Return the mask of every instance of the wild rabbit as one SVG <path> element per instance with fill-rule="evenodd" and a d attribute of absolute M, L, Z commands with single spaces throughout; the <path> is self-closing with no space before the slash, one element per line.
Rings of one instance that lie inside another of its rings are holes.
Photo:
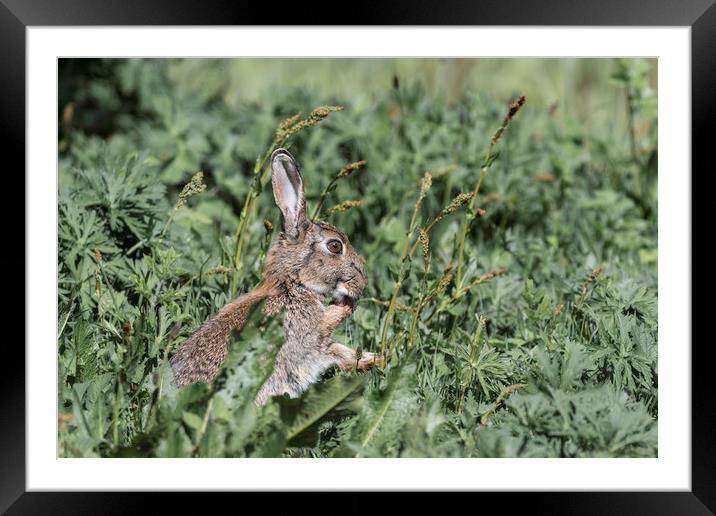
<path fill-rule="evenodd" d="M 332 333 L 339 324 L 350 316 L 367 283 L 364 267 L 365 261 L 353 248 L 345 234 L 337 228 L 323 222 L 314 222 L 307 217 L 303 183 L 297 163 L 288 151 L 278 148 L 271 156 L 272 182 L 275 201 L 282 213 L 284 229 L 270 249 L 259 286 L 224 306 L 215 317 L 204 323 L 182 346 L 170 360 L 175 383 L 180 386 L 200 381 L 212 382 L 216 377 L 227 352 L 231 330 L 243 325 L 252 305 L 266 298 L 265 311 L 270 316 L 285 308 L 284 332 L 286 340 L 277 355 L 273 372 L 258 392 L 255 401 L 257 405 L 264 405 L 270 396 L 286 394 L 296 398 L 329 367 L 336 364 L 343 370 L 367 370 L 382 363 L 382 356 L 364 351 L 359 358 L 353 349 L 331 340 Z M 330 297 L 333 303 L 325 305 L 323 300 Z"/>

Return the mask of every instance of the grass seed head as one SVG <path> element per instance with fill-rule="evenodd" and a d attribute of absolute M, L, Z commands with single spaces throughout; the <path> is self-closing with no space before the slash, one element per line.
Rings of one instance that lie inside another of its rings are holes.
<path fill-rule="evenodd" d="M 511 103 L 508 113 L 506 116 L 507 121 L 511 120 L 514 116 L 524 104 L 527 98 L 523 95 Z"/>
<path fill-rule="evenodd" d="M 206 271 L 205 274 L 207 275 L 232 273 L 236 271 L 237 270 L 233 267 L 228 267 L 221 265 L 219 265 Z"/>
<path fill-rule="evenodd" d="M 461 191 L 437 216 L 434 222 L 437 222 L 446 216 L 454 212 L 462 206 L 468 203 L 475 196 L 475 192 L 462 193 Z"/>
<path fill-rule="evenodd" d="M 496 132 L 492 138 L 491 144 L 494 145 L 499 139 L 506 128 L 510 122 L 526 101 L 526 97 L 523 95 L 511 103 L 508 112 L 505 116 L 501 125 Z"/>
<path fill-rule="evenodd" d="M 440 280 L 437 287 L 436 292 L 438 296 L 443 294 L 451 283 L 453 277 L 451 268 L 449 268 L 443 275 Z"/>
<path fill-rule="evenodd" d="M 178 201 L 175 209 L 179 209 L 185 205 L 187 200 L 192 196 L 206 190 L 206 186 L 203 182 L 203 172 L 199 171 L 193 176 L 189 183 L 186 184 L 180 193 Z"/>
<path fill-rule="evenodd" d="M 327 117 L 332 112 L 342 111 L 345 107 L 341 106 L 334 106 L 326 105 L 315 108 L 306 119 L 299 121 L 300 113 L 286 119 L 278 127 L 274 139 L 274 145 L 279 145 L 298 132 L 306 128 L 312 127 Z"/>
<path fill-rule="evenodd" d="M 275 133 L 274 141 L 274 145 L 278 146 L 281 143 L 287 139 L 292 133 L 290 133 L 291 128 L 297 123 L 301 116 L 301 112 L 299 112 L 294 115 L 286 119 L 279 124 Z"/>
<path fill-rule="evenodd" d="M 432 184 L 432 176 L 430 172 L 426 172 L 421 181 L 420 199 L 424 198 L 430 188 Z"/>
<path fill-rule="evenodd" d="M 278 127 L 278 131 L 286 131 L 297 122 L 300 118 L 302 112 L 298 112 L 292 116 L 285 119 Z"/>
<path fill-rule="evenodd" d="M 416 213 L 423 200 L 426 196 L 428 191 L 432 185 L 432 176 L 430 172 L 426 172 L 420 182 L 420 192 L 418 200 L 416 202 L 415 207 Z"/>
<path fill-rule="evenodd" d="M 329 216 L 335 213 L 340 212 L 344 212 L 361 205 L 362 201 L 358 200 L 346 200 L 333 207 L 329 208 L 326 213 Z"/>
<path fill-rule="evenodd" d="M 355 170 L 360 168 L 368 162 L 365 160 L 361 160 L 361 161 L 350 163 L 343 167 L 337 176 L 339 178 L 346 177 L 351 174 Z"/>
<path fill-rule="evenodd" d="M 420 227 L 419 232 L 419 240 L 422 247 L 424 266 L 425 271 L 427 271 L 429 266 L 429 238 L 428 234 L 426 230 Z"/>

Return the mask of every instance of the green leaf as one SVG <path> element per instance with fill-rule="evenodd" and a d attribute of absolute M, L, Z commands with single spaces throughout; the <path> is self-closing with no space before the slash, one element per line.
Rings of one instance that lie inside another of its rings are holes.
<path fill-rule="evenodd" d="M 203 419 L 197 415 L 193 413 L 184 411 L 182 414 L 182 420 L 191 428 L 195 430 L 199 430 L 202 426 L 203 422 Z"/>
<path fill-rule="evenodd" d="M 298 436 L 320 420 L 341 403 L 352 393 L 366 383 L 367 375 L 356 375 L 346 376 L 340 375 L 322 384 L 313 386 L 300 398 L 296 400 L 281 399 L 281 418 L 288 425 L 287 436 L 289 440 Z"/>
<path fill-rule="evenodd" d="M 412 363 L 392 370 L 388 378 L 388 385 L 386 389 L 373 394 L 365 402 L 350 437 L 351 444 L 350 454 L 356 457 L 364 456 L 368 453 L 372 455 L 393 451 L 392 446 L 409 415 L 417 406 L 414 390 L 414 375 L 417 367 Z"/>

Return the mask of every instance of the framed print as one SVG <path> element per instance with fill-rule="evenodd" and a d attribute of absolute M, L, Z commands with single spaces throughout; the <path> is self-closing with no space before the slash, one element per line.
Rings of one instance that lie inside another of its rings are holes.
<path fill-rule="evenodd" d="M 18 157 L 26 192 L 26 349 L 7 376 L 2 505 L 17 514 L 65 506 L 68 512 L 100 512 L 122 500 L 122 511 L 140 510 L 145 496 L 131 491 L 521 491 L 524 504 L 549 504 L 552 513 L 611 511 L 708 514 L 716 506 L 708 347 L 691 337 L 691 168 L 704 166 L 708 128 L 712 127 L 716 9 L 708 2 L 687 2 L 676 12 L 665 2 L 619 4 L 619 10 L 551 2 L 558 17 L 529 6 L 416 5 L 380 18 L 359 6 L 349 27 L 299 14 L 286 25 L 256 26 L 267 14 L 217 2 L 206 6 L 6 2 L 0 7 L 5 84 L 1 85 L 6 153 Z M 126 491 L 81 497 L 75 491 Z"/>

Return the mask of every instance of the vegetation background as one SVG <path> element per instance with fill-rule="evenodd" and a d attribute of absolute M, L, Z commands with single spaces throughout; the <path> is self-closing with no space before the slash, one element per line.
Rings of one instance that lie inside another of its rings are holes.
<path fill-rule="evenodd" d="M 61 60 L 59 65 L 58 450 L 59 457 L 419 457 L 652 457 L 657 455 L 657 119 L 656 60 L 496 59 L 236 60 Z M 214 385 L 199 384 L 178 390 L 172 386 L 166 361 L 186 337 L 227 301 L 258 283 L 265 251 L 281 225 L 268 182 L 266 156 L 278 144 L 288 146 L 301 164 L 310 212 L 346 230 L 356 248 L 366 257 L 369 287 L 355 314 L 335 336 L 355 348 L 388 353 L 388 367 L 365 374 L 329 372 L 299 400 L 275 399 L 261 410 L 251 403 L 282 342 L 281 317 L 269 319 L 256 309 L 243 330 L 235 333 L 225 366 Z"/>

